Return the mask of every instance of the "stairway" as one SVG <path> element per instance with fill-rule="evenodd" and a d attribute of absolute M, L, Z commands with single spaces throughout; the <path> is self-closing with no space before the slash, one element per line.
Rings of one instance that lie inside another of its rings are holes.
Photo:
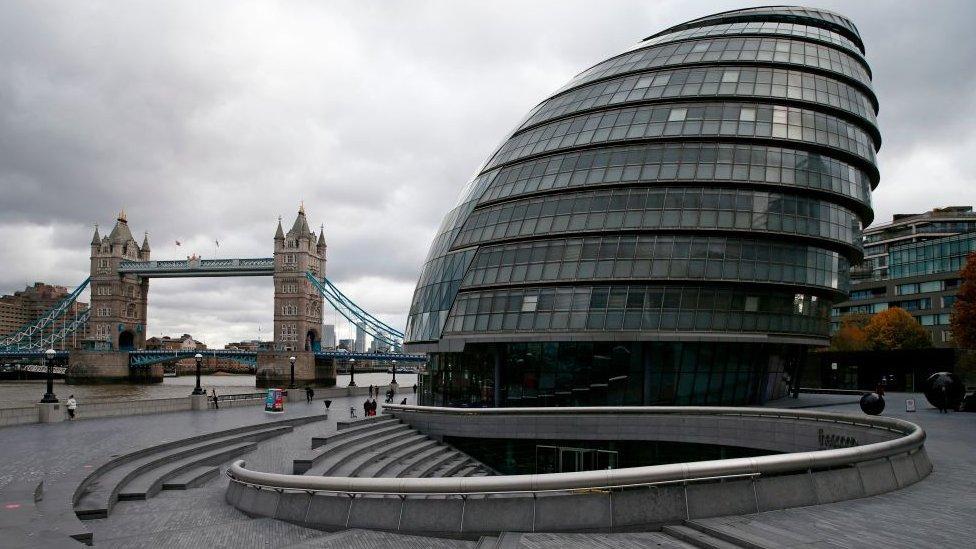
<path fill-rule="evenodd" d="M 293 462 L 293 473 L 298 474 L 325 476 L 368 477 L 436 477 L 485 476 L 493 474 L 491 469 L 466 454 L 421 433 L 392 416 L 376 416 L 339 425 L 339 432 L 327 436 L 313 437 L 310 450 L 296 457 Z"/>

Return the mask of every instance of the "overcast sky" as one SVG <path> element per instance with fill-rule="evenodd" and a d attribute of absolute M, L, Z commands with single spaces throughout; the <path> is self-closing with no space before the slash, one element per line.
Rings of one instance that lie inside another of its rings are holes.
<path fill-rule="evenodd" d="M 217 257 L 270 257 L 276 220 L 281 214 L 288 229 L 302 200 L 314 227 L 324 222 L 328 245 L 328 275 L 349 296 L 381 318 L 401 328 L 430 239 L 461 188 L 498 143 L 528 110 L 583 69 L 666 27 L 708 14 L 759 2 L 618 1 L 364 2 L 219 2 L 56 2 L 0 1 L 0 293 L 9 293 L 37 280 L 71 286 L 85 279 L 93 223 L 106 234 L 123 206 L 137 239 L 148 230 L 154 259 L 181 258 L 192 252 Z M 878 221 L 888 221 L 892 214 L 976 202 L 976 32 L 976 1 L 874 2 L 810 2 L 852 17 L 864 38 L 880 103 L 882 180 L 874 198 Z M 266 278 L 152 280 L 148 324 L 149 335 L 190 333 L 211 345 L 270 335 L 273 287 Z"/>

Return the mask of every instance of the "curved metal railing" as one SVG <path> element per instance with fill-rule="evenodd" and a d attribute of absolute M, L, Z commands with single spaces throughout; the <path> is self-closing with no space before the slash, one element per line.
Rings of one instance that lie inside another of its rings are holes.
<path fill-rule="evenodd" d="M 807 421 L 812 424 L 835 423 L 881 430 L 899 435 L 894 439 L 853 447 L 740 458 L 579 472 L 481 477 L 403 478 L 318 477 L 260 472 L 246 469 L 243 459 L 233 463 L 227 473 L 232 480 L 246 485 L 277 490 L 406 496 L 449 495 L 467 496 L 492 494 L 610 489 L 678 482 L 688 482 L 746 476 L 774 475 L 843 466 L 914 452 L 924 445 L 925 433 L 918 425 L 894 418 L 853 416 L 815 411 L 756 408 L 714 407 L 612 407 L 590 408 L 508 408 L 470 409 L 388 405 L 386 411 L 420 412 L 435 414 L 500 416 L 543 415 L 641 414 L 646 415 L 706 415 L 772 418 Z"/>

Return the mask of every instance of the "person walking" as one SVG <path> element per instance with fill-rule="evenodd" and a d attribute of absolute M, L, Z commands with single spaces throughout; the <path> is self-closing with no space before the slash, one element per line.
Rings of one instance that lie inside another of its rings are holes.
<path fill-rule="evenodd" d="M 371 383 L 368 388 L 368 398 L 372 398 L 373 394 L 373 386 Z"/>
<path fill-rule="evenodd" d="M 69 418 L 69 420 L 73 420 L 75 417 L 77 406 L 77 402 L 73 394 L 69 396 L 66 404 Z"/>
<path fill-rule="evenodd" d="M 219 405 L 218 396 L 216 392 L 215 388 L 212 388 L 212 399 L 214 404 L 214 408 L 219 410 Z"/>
<path fill-rule="evenodd" d="M 364 417 L 368 417 L 372 414 L 370 414 L 371 408 L 369 399 L 366 399 L 363 405 L 364 411 Z"/>
<path fill-rule="evenodd" d="M 306 400 L 308 404 L 311 404 L 313 400 L 314 394 L 314 390 L 310 387 L 312 386 L 306 386 L 305 390 L 306 396 Z"/>
<path fill-rule="evenodd" d="M 948 398 L 946 386 L 942 386 L 940 391 L 941 397 L 939 400 L 939 409 L 940 413 L 948 413 Z"/>
<path fill-rule="evenodd" d="M 417 392 L 417 387 L 418 389 L 416 382 L 412 387 L 413 393 L 416 394 Z"/>

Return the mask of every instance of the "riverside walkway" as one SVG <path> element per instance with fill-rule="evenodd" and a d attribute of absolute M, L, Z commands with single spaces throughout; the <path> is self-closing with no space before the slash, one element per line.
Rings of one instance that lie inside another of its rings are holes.
<path fill-rule="evenodd" d="M 878 496 L 831 504 L 704 520 L 718 529 L 737 533 L 739 538 L 779 539 L 781 547 L 862 547 L 866 544 L 882 547 L 972 547 L 976 512 L 971 496 L 976 492 L 976 414 L 941 414 L 928 408 L 923 396 L 916 395 L 920 410 L 916 413 L 904 412 L 905 394 L 888 394 L 885 415 L 916 422 L 928 432 L 926 447 L 935 469 L 926 479 L 906 488 Z M 476 547 L 476 541 L 413 537 L 387 533 L 356 530 L 329 534 L 270 519 L 252 519 L 223 502 L 228 480 L 222 474 L 196 490 L 164 492 L 146 501 L 121 501 L 107 518 L 85 521 L 93 533 L 96 547 L 350 547 Z M 229 409 L 88 420 L 83 422 L 19 426 L 0 429 L 5 444 L 0 445 L 0 495 L 10 482 L 45 477 L 47 483 L 97 465 L 111 457 L 152 444 L 245 425 L 322 413 L 324 407 L 319 401 L 312 405 L 287 403 L 285 415 L 264 414 L 260 406 Z M 309 437 L 336 431 L 335 422 L 348 419 L 349 406 L 362 404 L 362 397 L 334 398 L 329 420 L 296 427 L 294 432 L 262 445 L 243 457 L 250 466 L 263 471 L 289 473 L 294 453 L 307 449 Z M 495 540 L 495 547 L 690 547 L 679 543 L 664 544 L 656 533 L 586 534 L 505 533 Z M 861 414 L 853 396 L 803 394 L 799 400 L 785 399 L 768 404 L 772 407 L 814 407 L 821 411 Z"/>

